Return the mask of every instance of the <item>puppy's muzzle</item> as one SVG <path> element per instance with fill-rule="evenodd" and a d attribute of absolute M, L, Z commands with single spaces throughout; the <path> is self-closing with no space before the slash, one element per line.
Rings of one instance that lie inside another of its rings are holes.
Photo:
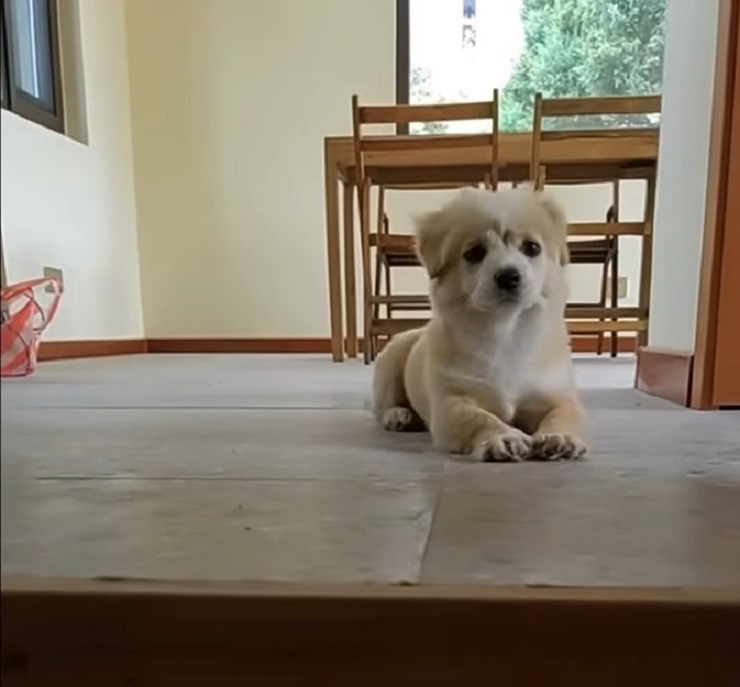
<path fill-rule="evenodd" d="M 509 295 L 515 295 L 521 285 L 521 274 L 518 269 L 511 267 L 499 269 L 495 274 L 494 279 L 496 287 L 503 293 Z"/>

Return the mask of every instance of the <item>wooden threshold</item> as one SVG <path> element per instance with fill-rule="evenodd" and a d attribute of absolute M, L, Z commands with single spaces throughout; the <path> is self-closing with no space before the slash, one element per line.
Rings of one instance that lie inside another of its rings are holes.
<path fill-rule="evenodd" d="M 331 585 L 17 579 L 5 578 L 2 584 L 2 680 L 9 687 L 99 687 L 103 685 L 136 685 L 233 687 L 249 684 L 267 687 L 286 684 L 370 687 L 379 685 L 472 686 L 502 683 L 510 687 L 620 687 L 624 685 L 735 686 L 740 663 L 736 637 L 740 636 L 740 592 L 734 590 L 566 588 L 544 587 Z"/>
<path fill-rule="evenodd" d="M 639 390 L 670 401 L 685 407 L 690 405 L 694 354 L 690 351 L 651 347 L 640 347 L 637 351 L 637 362 L 636 385 Z"/>

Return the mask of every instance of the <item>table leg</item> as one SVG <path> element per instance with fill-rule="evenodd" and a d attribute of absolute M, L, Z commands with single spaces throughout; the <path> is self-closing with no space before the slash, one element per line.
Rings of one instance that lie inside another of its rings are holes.
<path fill-rule="evenodd" d="M 344 259 L 345 314 L 346 318 L 346 353 L 349 358 L 356 358 L 358 353 L 357 321 L 356 304 L 355 248 L 354 239 L 354 185 L 344 183 L 343 192 Z"/>
<path fill-rule="evenodd" d="M 338 185 L 339 181 L 337 166 L 329 147 L 325 141 L 324 155 L 325 196 L 327 243 L 327 260 L 331 334 L 331 349 L 333 361 L 340 362 L 344 361 L 343 346 L 342 298 L 341 289 L 342 274 L 341 268 Z"/>

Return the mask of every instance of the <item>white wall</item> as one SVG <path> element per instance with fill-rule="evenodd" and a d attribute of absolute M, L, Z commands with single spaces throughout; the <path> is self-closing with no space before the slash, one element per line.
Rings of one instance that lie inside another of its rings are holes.
<path fill-rule="evenodd" d="M 40 276 L 45 265 L 63 268 L 66 290 L 57 318 L 45 337 L 50 340 L 81 339 L 142 338 L 143 331 L 133 175 L 127 59 L 123 0 L 79 0 L 80 38 L 86 90 L 88 146 L 3 111 L 1 123 L 2 217 L 4 252 L 10 282 Z"/>
<path fill-rule="evenodd" d="M 350 96 L 355 91 L 367 102 L 393 102 L 395 90 L 395 0 L 346 0 L 249 2 L 245 0 L 127 0 L 126 11 L 128 20 L 135 165 L 146 330 L 149 337 L 297 337 L 326 336 L 329 330 L 323 183 L 323 136 L 351 133 Z M 608 187 L 558 190 L 573 220 L 602 220 L 610 203 Z M 400 231 L 410 228 L 414 213 L 443 202 L 441 193 L 398 193 L 389 198 L 389 215 Z M 595 299 L 598 292 L 598 269 L 576 266 L 571 270 L 574 298 Z M 638 244 L 625 240 L 621 272 L 630 278 L 628 304 L 636 299 Z M 626 183 L 621 214 L 626 219 L 638 219 L 642 210 L 642 187 Z M 423 274 L 418 270 L 399 277 L 399 287 L 415 292 L 425 289 Z"/>
<path fill-rule="evenodd" d="M 653 279 L 649 345 L 693 350 L 696 324 L 698 287 L 704 219 L 717 30 L 718 0 L 668 0 L 665 57 L 663 107 L 654 244 Z"/>

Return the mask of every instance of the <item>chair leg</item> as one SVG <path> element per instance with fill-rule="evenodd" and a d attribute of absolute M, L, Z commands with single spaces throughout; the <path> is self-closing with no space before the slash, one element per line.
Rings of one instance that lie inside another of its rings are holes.
<path fill-rule="evenodd" d="M 378 208 L 376 226 L 376 232 L 378 236 L 383 235 L 386 226 L 384 220 L 385 215 L 384 210 L 384 202 L 385 190 L 383 186 L 378 186 Z M 374 296 L 380 296 L 381 292 L 382 264 L 382 250 L 376 245 L 375 254 Z M 376 303 L 373 308 L 373 315 L 374 319 L 380 318 L 380 304 Z"/>
<path fill-rule="evenodd" d="M 639 299 L 639 307 L 648 313 L 645 330 L 638 332 L 638 346 L 645 346 L 648 342 L 649 311 L 651 288 L 653 241 L 653 225 L 655 202 L 656 181 L 655 177 L 649 177 L 647 181 L 644 221 L 644 229 L 642 247 Z"/>
<path fill-rule="evenodd" d="M 379 248 L 376 247 L 375 258 L 375 271 L 373 289 L 374 296 L 381 296 L 382 278 L 383 275 L 382 270 L 383 264 L 382 254 Z M 376 302 L 373 306 L 373 318 L 377 320 L 380 316 L 380 304 Z"/>
<path fill-rule="evenodd" d="M 364 179 L 360 188 L 358 200 L 360 212 L 360 221 L 362 245 L 363 291 L 363 356 L 365 364 L 369 364 L 371 360 L 371 344 L 370 337 L 372 318 L 372 305 L 370 299 L 372 291 L 371 265 L 369 209 L 370 197 L 370 180 Z"/>
<path fill-rule="evenodd" d="M 357 311 L 356 294 L 355 261 L 355 235 L 354 206 L 355 186 L 346 185 L 343 190 L 344 253 L 345 271 L 346 275 L 345 284 L 345 309 L 347 321 L 347 333 L 346 350 L 348 358 L 356 358 L 358 353 Z"/>
<path fill-rule="evenodd" d="M 391 267 L 387 262 L 385 265 L 385 292 L 387 296 L 392 296 L 391 271 Z M 386 311 L 388 319 L 392 319 L 393 311 L 392 305 L 389 301 Z"/>
<path fill-rule="evenodd" d="M 614 252 L 611 262 L 611 273 L 612 277 L 611 286 L 611 308 L 617 308 L 619 300 L 619 236 L 615 234 L 613 238 L 614 244 Z M 620 222 L 620 183 L 618 179 L 613 182 L 613 211 L 612 215 L 615 222 Z M 614 331 L 611 334 L 611 357 L 616 358 L 618 354 L 618 332 Z M 618 322 L 618 318 L 614 318 L 614 322 Z"/>
<path fill-rule="evenodd" d="M 611 308 L 617 308 L 619 301 L 619 251 L 618 236 L 614 237 L 615 244 L 614 249 L 614 253 L 611 259 Z M 618 354 L 618 331 L 611 332 L 610 353 L 612 358 L 616 358 Z M 617 322 L 618 318 L 614 317 L 612 321 Z"/>
<path fill-rule="evenodd" d="M 599 306 L 603 308 L 606 307 L 607 297 L 607 290 L 610 260 L 607 260 L 605 264 L 602 267 L 602 276 L 599 302 Z M 604 336 L 604 332 L 602 331 L 598 333 L 597 355 L 601 356 L 603 352 Z M 605 318 L 600 318 L 600 322 L 605 322 Z"/>

